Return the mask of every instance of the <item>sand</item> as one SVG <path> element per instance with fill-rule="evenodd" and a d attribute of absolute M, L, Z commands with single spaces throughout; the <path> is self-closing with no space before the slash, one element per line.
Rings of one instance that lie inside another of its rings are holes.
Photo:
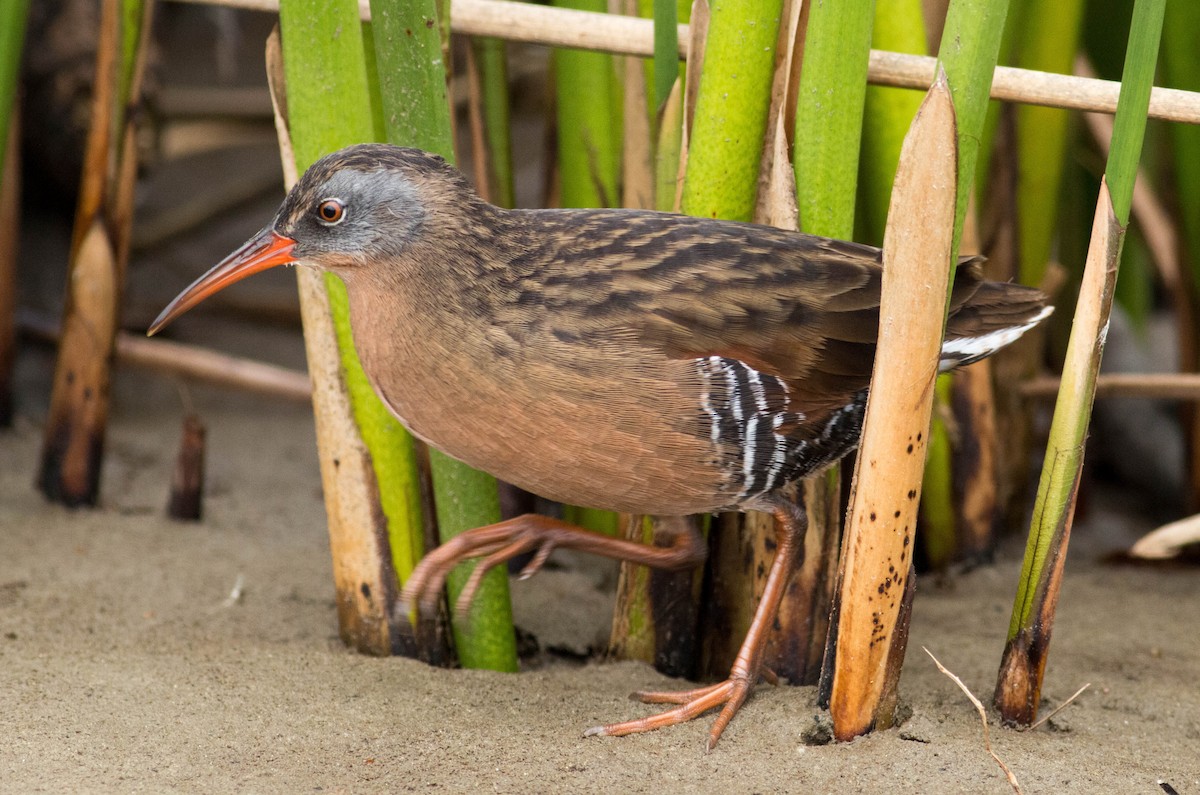
<path fill-rule="evenodd" d="M 761 686 L 711 754 L 702 753 L 708 720 L 631 738 L 582 738 L 584 727 L 650 713 L 626 697 L 634 689 L 682 687 L 641 664 L 556 661 L 519 674 L 434 669 L 409 660 L 368 658 L 345 649 L 338 639 L 311 418 L 307 408 L 192 386 L 187 395 L 209 427 L 209 491 L 204 522 L 183 525 L 163 518 L 166 491 L 183 409 L 175 383 L 127 369 L 118 373 L 101 507 L 77 512 L 50 505 L 32 488 L 50 363 L 47 352 L 28 349 L 18 371 L 23 406 L 14 430 L 0 431 L 0 689 L 4 742 L 0 744 L 0 792 L 476 792 L 1007 792 L 1010 788 L 984 747 L 978 714 L 920 649 L 927 646 L 986 701 L 992 689 L 1017 576 L 1019 545 L 1005 546 L 998 563 L 942 582 L 920 581 L 901 695 L 913 715 L 903 726 L 846 744 L 807 746 L 801 738 L 817 716 L 812 688 Z M 1099 566 L 1086 538 L 1131 531 L 1109 513 L 1096 510 L 1077 529 L 1046 678 L 1046 697 L 1057 703 L 1087 681 L 1092 687 L 1046 728 L 1026 734 L 992 727 L 993 745 L 1028 792 L 1153 793 L 1162 778 L 1181 793 L 1200 792 L 1200 590 L 1195 571 Z M 590 573 L 558 569 L 517 586 L 517 623 L 536 628 L 543 646 L 606 633 L 608 599 Z"/>

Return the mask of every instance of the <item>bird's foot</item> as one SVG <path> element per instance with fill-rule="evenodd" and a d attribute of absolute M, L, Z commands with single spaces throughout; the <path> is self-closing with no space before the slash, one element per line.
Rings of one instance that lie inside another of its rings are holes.
<path fill-rule="evenodd" d="M 735 667 L 726 680 L 710 686 L 679 692 L 662 691 L 636 692 L 633 697 L 645 703 L 679 705 L 656 715 L 625 722 L 588 728 L 583 736 L 621 736 L 649 731 L 686 722 L 696 718 L 711 709 L 722 707 L 710 730 L 705 750 L 712 751 L 725 729 L 748 697 L 759 678 Z M 770 670 L 762 668 L 759 676 L 772 684 L 777 684 L 777 677 Z"/>
<path fill-rule="evenodd" d="M 452 538 L 426 555 L 405 582 L 400 598 L 404 613 L 414 604 L 426 613 L 433 613 L 447 576 L 456 565 L 471 558 L 481 558 L 463 588 L 455 604 L 456 613 L 465 614 L 486 573 L 496 566 L 522 553 L 534 551 L 533 557 L 518 575 L 522 580 L 539 571 L 555 548 L 569 548 L 662 568 L 675 569 L 699 563 L 705 556 L 705 548 L 695 531 L 680 532 L 670 547 L 656 547 L 594 533 L 550 517 L 528 514 L 492 525 L 467 531 Z"/>
<path fill-rule="evenodd" d="M 475 567 L 456 600 L 455 611 L 460 614 L 466 613 L 487 572 L 510 559 L 535 549 L 535 554 L 518 575 L 523 580 L 540 570 L 560 538 L 536 521 L 524 522 L 505 522 L 464 532 L 452 538 L 427 554 L 420 562 L 404 585 L 399 601 L 405 610 L 414 603 L 425 613 L 433 613 L 448 574 L 459 563 L 474 558 L 482 558 Z"/>

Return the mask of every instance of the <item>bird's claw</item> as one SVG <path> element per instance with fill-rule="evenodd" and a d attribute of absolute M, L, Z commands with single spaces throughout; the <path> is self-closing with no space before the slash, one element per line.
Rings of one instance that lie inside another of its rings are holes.
<path fill-rule="evenodd" d="M 621 736 L 649 731 L 689 721 L 716 707 L 722 708 L 710 729 L 706 749 L 712 751 L 725 729 L 748 697 L 759 677 L 735 669 L 726 680 L 712 685 L 685 691 L 642 691 L 634 693 L 633 697 L 645 703 L 678 705 L 656 715 L 620 723 L 592 727 L 584 731 L 584 736 Z M 774 673 L 761 667 L 759 676 L 774 684 L 778 681 Z"/>
<path fill-rule="evenodd" d="M 460 616 L 468 615 L 470 606 L 488 571 L 516 556 L 531 550 L 536 550 L 534 557 L 520 572 L 520 578 L 525 579 L 540 570 L 556 546 L 555 541 L 534 529 L 517 526 L 495 525 L 461 533 L 430 552 L 420 562 L 405 583 L 398 601 L 402 611 L 407 613 L 414 604 L 426 615 L 434 613 L 444 585 L 449 574 L 458 564 L 474 558 L 482 558 L 475 566 L 454 603 L 455 613 Z"/>

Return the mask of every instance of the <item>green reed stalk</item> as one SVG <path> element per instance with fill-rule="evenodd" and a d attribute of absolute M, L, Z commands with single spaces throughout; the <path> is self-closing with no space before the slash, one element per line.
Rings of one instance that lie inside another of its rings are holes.
<path fill-rule="evenodd" d="M 439 24 L 439 7 L 433 0 L 372 0 L 371 9 L 382 104 L 389 142 L 435 151 L 453 163 L 454 153 L 443 36 L 444 25 Z M 459 661 L 466 667 L 516 671 L 517 662 L 506 571 L 502 567 L 487 573 L 473 603 L 469 616 L 451 617 Z M 444 541 L 464 531 L 500 521 L 499 502 L 495 477 L 469 467 L 433 449 L 429 451 L 439 535 Z M 455 603 L 475 563 L 459 565 L 448 578 L 451 605 Z"/>
<path fill-rule="evenodd" d="M 1136 0 L 1109 157 L 1093 232 L 1093 247 L 1089 252 L 1050 433 L 1019 584 L 994 700 L 1005 722 L 1027 725 L 1036 715 L 1079 483 L 1085 443 L 1125 231 L 1129 218 L 1134 182 L 1141 152 L 1165 9 L 1165 0 Z"/>

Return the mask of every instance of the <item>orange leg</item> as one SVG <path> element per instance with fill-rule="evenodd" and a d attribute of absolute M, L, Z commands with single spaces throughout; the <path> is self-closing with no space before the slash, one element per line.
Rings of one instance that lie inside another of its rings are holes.
<path fill-rule="evenodd" d="M 536 551 L 532 561 L 519 573 L 522 580 L 537 572 L 555 548 L 568 548 L 664 569 L 681 569 L 703 562 L 707 550 L 695 530 L 687 522 L 670 547 L 657 547 L 597 534 L 559 520 L 534 514 L 526 514 L 506 521 L 461 533 L 432 551 L 423 558 L 404 585 L 399 601 L 406 606 L 415 603 L 426 613 L 434 610 L 447 575 L 459 563 L 472 558 L 483 557 L 466 583 L 455 606 L 456 611 L 464 613 L 488 570 L 524 552 Z"/>
<path fill-rule="evenodd" d="M 807 518 L 803 509 L 781 499 L 772 499 L 773 513 L 776 519 L 777 548 L 762 598 L 756 611 L 750 628 L 726 680 L 711 686 L 678 693 L 653 692 L 636 694 L 643 702 L 679 704 L 674 708 L 650 717 L 588 729 L 584 736 L 619 736 L 648 731 L 689 721 L 710 709 L 722 707 L 710 730 L 707 748 L 712 751 L 724 730 L 747 698 L 760 677 L 773 681 L 774 675 L 762 666 L 762 658 L 769 628 L 773 624 L 790 576 L 802 556 L 804 535 L 807 528 Z"/>

